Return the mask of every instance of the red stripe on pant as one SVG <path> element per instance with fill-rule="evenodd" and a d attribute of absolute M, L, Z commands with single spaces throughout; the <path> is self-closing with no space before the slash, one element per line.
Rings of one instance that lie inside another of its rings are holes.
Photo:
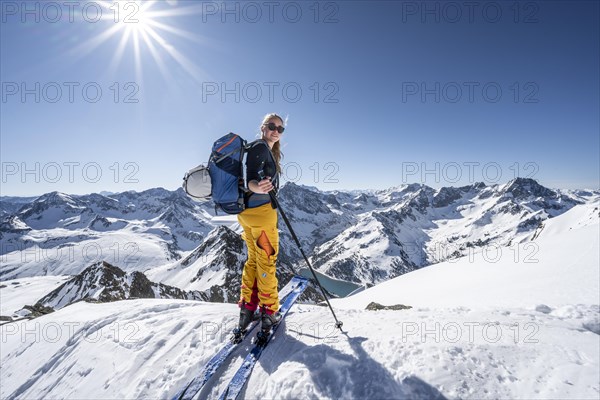
<path fill-rule="evenodd" d="M 259 302 L 258 293 L 257 279 L 255 279 L 254 282 L 252 290 L 251 301 L 248 303 L 242 303 L 246 308 L 252 311 L 255 311 L 258 307 Z"/>

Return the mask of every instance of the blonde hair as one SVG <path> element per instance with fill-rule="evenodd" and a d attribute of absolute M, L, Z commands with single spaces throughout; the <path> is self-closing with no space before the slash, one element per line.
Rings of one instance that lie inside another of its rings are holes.
<path fill-rule="evenodd" d="M 276 166 L 277 168 L 277 172 L 281 173 L 281 169 L 280 162 L 283 157 L 283 153 L 281 151 L 280 141 L 277 141 L 273 146 L 271 150 L 275 159 Z M 270 113 L 265 115 L 260 126 L 261 136 L 264 140 L 264 134 L 263 127 L 267 125 L 269 121 L 276 118 L 280 120 L 283 125 L 285 120 L 276 113 Z"/>

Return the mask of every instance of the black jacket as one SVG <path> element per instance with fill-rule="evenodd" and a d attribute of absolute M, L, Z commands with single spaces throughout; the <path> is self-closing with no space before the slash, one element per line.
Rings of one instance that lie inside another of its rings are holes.
<path fill-rule="evenodd" d="M 264 177 L 271 177 L 272 184 L 277 191 L 279 188 L 279 175 L 275 161 L 267 143 L 262 140 L 259 140 L 249 149 L 246 160 L 246 177 L 247 183 L 255 179 L 258 183 L 261 179 L 261 171 Z M 249 191 L 246 201 L 249 208 L 257 207 L 265 204 L 271 201 L 269 194 L 260 194 Z"/>

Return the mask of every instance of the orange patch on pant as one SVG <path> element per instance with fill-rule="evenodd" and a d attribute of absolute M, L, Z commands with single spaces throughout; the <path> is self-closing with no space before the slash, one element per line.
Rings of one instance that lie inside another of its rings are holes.
<path fill-rule="evenodd" d="M 264 230 L 263 230 L 257 241 L 257 245 L 266 252 L 267 256 L 270 256 L 276 253 L 270 242 Z"/>

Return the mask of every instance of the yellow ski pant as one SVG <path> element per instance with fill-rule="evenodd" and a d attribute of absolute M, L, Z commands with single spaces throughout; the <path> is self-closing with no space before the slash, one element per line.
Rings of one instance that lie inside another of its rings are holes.
<path fill-rule="evenodd" d="M 264 308 L 265 312 L 271 314 L 279 309 L 278 282 L 276 276 L 276 263 L 279 247 L 279 236 L 277 226 L 277 210 L 272 208 L 271 203 L 254 208 L 248 208 L 238 215 L 238 221 L 243 229 L 242 237 L 246 243 L 248 251 L 248 257 L 243 269 L 241 289 L 240 305 L 254 311 L 258 307 Z"/>

